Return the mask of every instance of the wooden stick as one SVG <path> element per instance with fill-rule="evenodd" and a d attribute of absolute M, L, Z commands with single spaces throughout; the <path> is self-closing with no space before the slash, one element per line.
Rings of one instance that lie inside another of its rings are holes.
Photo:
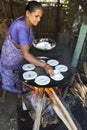
<path fill-rule="evenodd" d="M 27 87 L 32 90 L 36 90 L 34 88 L 35 86 L 30 85 L 27 83 L 23 81 L 21 81 L 22 85 L 26 86 Z"/>
<path fill-rule="evenodd" d="M 46 89 L 46 91 L 48 94 L 53 103 L 53 105 L 52 106 L 56 113 L 59 117 L 64 123 L 67 127 L 69 130 L 78 130 L 78 129 L 70 116 L 68 112 L 58 97 L 55 93 L 53 89 L 51 87 L 50 91 L 49 89 Z"/>
<path fill-rule="evenodd" d="M 87 62 L 85 62 L 87 61 L 83 62 L 83 69 L 86 77 L 87 79 Z"/>
<path fill-rule="evenodd" d="M 43 95 L 42 91 L 41 93 L 39 91 L 38 95 L 38 99 L 36 111 L 35 119 L 34 123 L 33 128 L 32 130 L 39 130 L 40 126 L 41 115 L 42 109 L 43 99 Z M 42 93 L 42 95 L 40 94 Z"/>

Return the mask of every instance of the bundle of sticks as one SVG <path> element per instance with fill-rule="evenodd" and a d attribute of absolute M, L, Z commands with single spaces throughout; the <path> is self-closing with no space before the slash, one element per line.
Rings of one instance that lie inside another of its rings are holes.
<path fill-rule="evenodd" d="M 71 87 L 70 85 L 70 90 L 72 94 L 79 97 L 83 104 L 85 104 L 87 100 L 87 87 L 83 82 L 79 73 L 75 73 L 77 74 L 72 77 Z"/>

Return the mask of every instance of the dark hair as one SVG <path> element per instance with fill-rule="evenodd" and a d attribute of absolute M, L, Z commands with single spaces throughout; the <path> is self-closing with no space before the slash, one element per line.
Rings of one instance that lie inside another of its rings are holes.
<path fill-rule="evenodd" d="M 27 6 L 26 4 L 25 12 L 28 10 L 30 12 L 36 11 L 34 10 L 37 9 L 42 8 L 42 7 L 41 3 L 40 3 L 36 1 L 32 1 L 28 2 Z"/>

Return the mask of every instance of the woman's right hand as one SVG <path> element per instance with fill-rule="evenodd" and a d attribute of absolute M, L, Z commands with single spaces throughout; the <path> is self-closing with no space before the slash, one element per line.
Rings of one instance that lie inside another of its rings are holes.
<path fill-rule="evenodd" d="M 54 71 L 52 67 L 50 65 L 46 64 L 44 68 L 47 73 L 51 76 L 55 75 L 54 74 Z"/>

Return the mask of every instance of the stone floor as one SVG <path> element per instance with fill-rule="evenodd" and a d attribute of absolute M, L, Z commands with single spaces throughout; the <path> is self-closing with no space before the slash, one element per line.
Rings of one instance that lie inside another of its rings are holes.
<path fill-rule="evenodd" d="M 0 130 L 18 130 L 17 123 L 17 109 L 16 111 L 17 107 L 16 108 L 17 104 L 17 95 L 12 93 L 7 93 L 6 102 L 4 103 L 0 103 Z"/>

